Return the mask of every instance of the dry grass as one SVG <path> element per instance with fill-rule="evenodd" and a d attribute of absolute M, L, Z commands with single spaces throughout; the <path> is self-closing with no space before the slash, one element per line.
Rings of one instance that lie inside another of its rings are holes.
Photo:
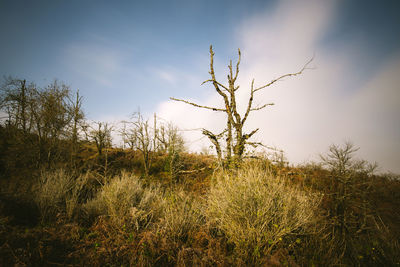
<path fill-rule="evenodd" d="M 69 173 L 62 169 L 58 169 L 53 171 L 43 172 L 41 174 L 38 185 L 38 189 L 35 195 L 35 201 L 40 211 L 42 223 L 52 222 L 56 219 L 72 220 L 77 213 L 80 206 L 80 200 L 82 192 L 83 192 L 91 174 L 87 172 L 76 177 L 73 173 Z"/>
<path fill-rule="evenodd" d="M 236 257 L 242 259 L 245 264 L 260 264 L 263 256 L 268 255 L 278 247 L 280 243 L 301 243 L 301 236 L 308 234 L 314 221 L 316 210 L 321 200 L 318 195 L 303 191 L 287 183 L 283 177 L 275 177 L 256 164 L 248 164 L 234 173 L 220 173 L 216 178 L 216 182 L 212 187 L 208 197 L 207 219 L 228 238 L 229 242 L 233 243 Z"/>
<path fill-rule="evenodd" d="M 193 234 L 197 230 L 206 222 L 202 213 L 202 204 L 199 199 L 195 199 L 191 194 L 180 189 L 176 189 L 170 191 L 165 194 L 164 199 L 163 215 L 158 225 L 158 232 L 170 241 L 175 243 L 184 242 L 191 243 L 190 234 Z"/>
<path fill-rule="evenodd" d="M 72 184 L 71 189 L 65 200 L 66 210 L 66 216 L 70 221 L 76 215 L 78 210 L 80 207 L 80 198 L 82 198 L 82 192 L 85 190 L 89 180 L 90 180 L 91 173 L 89 172 L 84 173 L 86 174 L 82 174 L 78 176 L 78 178 L 73 181 L 73 186 Z"/>
<path fill-rule="evenodd" d="M 65 211 L 66 207 L 66 202 L 70 202 L 68 195 L 74 185 L 73 177 L 62 169 L 59 169 L 54 171 L 48 172 L 43 172 L 40 177 L 38 189 L 35 196 L 35 200 L 41 213 L 41 217 L 42 223 L 46 222 L 51 221 L 61 212 Z"/>
<path fill-rule="evenodd" d="M 42 173 L 35 200 L 42 214 L 42 222 L 51 223 L 53 218 L 69 219 L 56 224 L 66 243 L 74 247 L 73 260 L 91 265 L 106 265 L 110 263 L 143 266 L 207 266 L 248 265 L 252 266 L 267 265 L 309 266 L 368 265 L 391 266 L 398 264 L 399 246 L 396 236 L 398 196 L 395 181 L 385 180 L 381 177 L 367 176 L 358 172 L 352 173 L 354 179 L 364 183 L 346 184 L 346 191 L 349 195 L 346 216 L 339 217 L 335 212 L 343 205 L 343 197 L 338 197 L 340 187 L 333 186 L 337 182 L 330 172 L 319 167 L 280 168 L 263 161 L 244 163 L 239 170 L 220 172 L 206 179 L 193 180 L 172 184 L 148 178 L 144 179 L 126 171 L 115 176 L 102 186 L 95 178 L 96 173 L 72 174 L 62 170 Z M 65 226 L 75 222 L 77 234 L 68 235 Z M 345 236 L 338 225 L 338 218 L 345 222 Z M 75 216 L 85 214 L 95 223 L 85 224 L 84 217 Z M 375 186 L 364 186 L 367 181 Z"/>
<path fill-rule="evenodd" d="M 92 216 L 108 216 L 112 222 L 118 226 L 123 227 L 132 227 L 137 230 L 144 229 L 152 222 L 156 220 L 160 217 L 162 210 L 162 202 L 161 193 L 159 189 L 155 187 L 151 187 L 145 188 L 140 181 L 138 177 L 123 171 L 121 175 L 113 177 L 110 182 L 103 186 L 94 199 L 85 204 L 84 208 Z"/>

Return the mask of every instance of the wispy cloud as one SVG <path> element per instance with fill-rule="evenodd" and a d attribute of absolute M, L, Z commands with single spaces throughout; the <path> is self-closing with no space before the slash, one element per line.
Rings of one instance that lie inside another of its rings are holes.
<path fill-rule="evenodd" d="M 177 78 L 173 72 L 165 69 L 157 69 L 156 68 L 155 73 L 158 78 L 171 84 L 175 84 L 177 80 Z"/>
<path fill-rule="evenodd" d="M 112 86 L 114 77 L 122 71 L 123 65 L 121 53 L 116 50 L 98 44 L 88 43 L 75 43 L 67 46 L 65 50 L 65 60 L 71 69 L 73 71 L 79 74 L 83 77 L 88 78 L 99 85 L 110 87 Z"/>
<path fill-rule="evenodd" d="M 166 85 L 163 87 L 175 88 L 179 87 L 180 88 L 184 87 L 189 89 L 193 89 L 193 87 L 198 87 L 200 84 L 201 76 L 189 69 L 184 69 L 177 67 L 169 65 L 165 65 L 158 67 L 153 67 L 149 68 L 148 73 L 152 75 L 154 80 L 158 80 L 158 82 Z"/>

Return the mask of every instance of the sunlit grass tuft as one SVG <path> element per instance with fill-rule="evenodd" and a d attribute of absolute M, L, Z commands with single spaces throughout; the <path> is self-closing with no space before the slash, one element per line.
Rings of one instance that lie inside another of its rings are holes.
<path fill-rule="evenodd" d="M 204 216 L 202 213 L 202 204 L 199 199 L 195 199 L 191 194 L 180 189 L 174 189 L 167 192 L 164 197 L 163 215 L 158 225 L 158 232 L 168 239 L 172 242 L 185 242 L 190 243 L 190 234 L 193 234 L 199 227 L 205 223 Z"/>
<path fill-rule="evenodd" d="M 59 169 L 54 171 L 48 172 L 43 172 L 40 177 L 38 188 L 35 196 L 35 200 L 40 212 L 41 216 L 42 223 L 54 220 L 55 217 L 60 213 L 65 211 L 66 207 L 66 202 L 69 200 L 68 195 L 71 190 L 74 186 L 73 177 L 62 169 Z"/>
<path fill-rule="evenodd" d="M 151 223 L 160 217 L 162 210 L 162 195 L 160 191 L 157 187 L 144 187 L 137 176 L 131 174 L 123 171 L 120 176 L 115 176 L 110 182 L 103 186 L 94 199 L 85 204 L 85 209 L 92 216 L 107 216 L 116 225 L 122 227 L 132 227 L 137 230 L 146 228 Z"/>
<path fill-rule="evenodd" d="M 208 199 L 207 219 L 221 231 L 234 246 L 234 251 L 237 257 L 241 258 L 245 263 L 259 264 L 262 257 L 271 253 L 281 242 L 301 242 L 301 235 L 307 234 L 313 221 L 316 210 L 320 202 L 320 196 L 307 192 L 287 183 L 283 177 L 275 177 L 258 165 L 247 164 L 237 171 L 232 173 L 220 173 L 216 178 L 216 182 L 211 188 Z"/>

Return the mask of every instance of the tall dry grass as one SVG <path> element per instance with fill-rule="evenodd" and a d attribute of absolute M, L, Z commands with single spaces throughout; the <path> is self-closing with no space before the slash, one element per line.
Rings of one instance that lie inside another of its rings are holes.
<path fill-rule="evenodd" d="M 321 199 L 319 195 L 301 190 L 295 186 L 288 184 L 284 177 L 277 177 L 272 175 L 259 164 L 246 163 L 241 169 L 234 172 L 228 172 L 217 174 L 215 182 L 212 186 L 208 196 L 206 214 L 209 221 L 217 230 L 221 231 L 234 246 L 234 254 L 236 258 L 241 260 L 243 264 L 260 264 L 265 263 L 265 256 L 270 254 L 282 244 L 294 245 L 301 242 L 302 236 L 309 234 L 316 217 L 316 211 Z"/>
<path fill-rule="evenodd" d="M 63 169 L 55 169 L 57 170 L 42 172 L 40 176 L 37 190 L 34 198 L 40 212 L 42 224 L 43 223 L 53 222 L 57 218 L 61 218 L 71 220 L 75 215 L 80 204 L 81 193 L 86 185 L 89 178 L 89 172 L 82 174 L 77 177 L 72 173 L 68 172 Z"/>
<path fill-rule="evenodd" d="M 41 215 L 41 219 L 42 223 L 54 220 L 55 217 L 60 213 L 65 211 L 65 204 L 68 198 L 68 195 L 71 190 L 73 186 L 73 177 L 66 172 L 64 169 L 59 169 L 54 171 L 48 172 L 42 172 L 39 180 L 38 189 L 35 196 L 35 200 L 38 207 Z"/>
<path fill-rule="evenodd" d="M 116 226 L 127 227 L 132 227 L 137 230 L 144 229 L 151 223 L 157 220 L 161 216 L 163 204 L 162 193 L 158 187 L 145 187 L 141 182 L 138 177 L 127 172 L 122 172 L 121 174 L 112 178 L 110 182 L 104 185 L 98 193 L 96 197 L 84 205 L 84 208 L 89 215 L 93 217 L 100 216 L 107 216 Z"/>
<path fill-rule="evenodd" d="M 123 256 L 121 260 L 141 266 L 160 264 L 169 264 L 173 262 L 177 262 L 183 247 L 190 246 L 194 239 L 195 234 L 205 221 L 202 211 L 202 203 L 191 194 L 181 188 L 175 187 L 166 188 L 163 192 L 158 186 L 145 186 L 138 177 L 126 172 L 124 172 L 113 178 L 101 188 L 95 197 L 84 205 L 84 209 L 92 217 L 97 218 L 97 222 L 94 226 L 95 231 L 104 238 L 94 242 L 105 244 Z M 109 255 L 101 255 L 107 259 Z"/>
<path fill-rule="evenodd" d="M 163 206 L 163 214 L 157 226 L 159 228 L 156 230 L 171 242 L 178 243 L 189 243 L 193 240 L 190 240 L 191 234 L 198 230 L 200 226 L 204 225 L 205 221 L 202 208 L 203 208 L 202 201 L 181 189 L 175 189 L 166 192 L 163 198 L 164 199 Z"/>
<path fill-rule="evenodd" d="M 158 186 L 152 181 L 144 181 L 131 173 L 125 172 L 113 177 L 105 184 L 94 189 L 89 180 L 94 178 L 89 173 L 77 176 L 62 170 L 43 173 L 36 198 L 44 222 L 49 222 L 60 214 L 77 222 L 83 220 L 73 215 L 85 213 L 96 223 L 90 225 L 87 235 L 82 241 L 92 253 L 84 256 L 99 265 L 117 261 L 122 264 L 191 266 L 196 265 L 224 265 L 235 264 L 244 266 L 273 265 L 305 266 L 370 265 L 390 266 L 398 263 L 398 242 L 392 236 L 391 226 L 386 226 L 378 212 L 372 213 L 372 203 L 365 196 L 383 197 L 380 193 L 357 184 L 346 184 L 346 192 L 350 194 L 346 216 L 337 217 L 337 207 L 343 207 L 343 197 L 338 197 L 338 188 L 325 185 L 325 178 L 334 181 L 327 171 L 317 173 L 321 185 L 308 185 L 277 171 L 269 165 L 261 162 L 246 162 L 237 170 L 216 173 L 202 195 L 191 191 L 181 184 Z M 352 176 L 356 181 L 370 177 L 356 171 Z M 341 232 L 338 218 L 345 222 L 345 230 Z M 93 190 L 98 190 L 92 198 Z M 90 194 L 84 195 L 89 188 Z"/>

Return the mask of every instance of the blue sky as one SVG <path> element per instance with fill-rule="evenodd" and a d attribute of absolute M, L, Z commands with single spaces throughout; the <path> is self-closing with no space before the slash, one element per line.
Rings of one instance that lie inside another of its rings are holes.
<path fill-rule="evenodd" d="M 360 147 L 359 156 L 371 161 L 378 161 L 384 170 L 400 171 L 400 93 L 398 73 L 400 68 L 400 4 L 396 1 L 319 1 L 315 0 L 293 1 L 63 1 L 44 1 L 0 0 L 0 75 L 10 75 L 32 81 L 39 85 L 46 85 L 56 78 L 79 90 L 84 97 L 84 106 L 88 119 L 115 121 L 126 118 L 139 107 L 146 115 L 156 112 L 165 119 L 174 121 L 182 129 L 207 127 L 218 132 L 224 119 L 218 115 L 169 101 L 170 96 L 188 99 L 204 104 L 220 104 L 219 100 L 211 86 L 200 86 L 202 81 L 208 79 L 209 57 L 208 51 L 210 43 L 214 45 L 216 73 L 222 82 L 226 79 L 226 63 L 237 58 L 236 49 L 241 47 L 243 60 L 239 82 L 243 91 L 238 100 L 245 106 L 247 99 L 246 91 L 252 78 L 260 85 L 282 74 L 296 71 L 315 53 L 314 68 L 300 77 L 286 80 L 262 92 L 256 99 L 261 103 L 274 101 L 276 106 L 253 115 L 247 128 L 261 127 L 256 140 L 284 149 L 291 163 L 317 159 L 318 153 L 325 152 L 330 144 L 351 140 Z M 195 149 L 209 145 L 199 132 L 184 132 L 190 148 Z"/>
<path fill-rule="evenodd" d="M 172 87 L 164 83 L 168 76 L 162 73 L 164 69 L 177 70 L 203 71 L 207 75 L 207 65 L 201 64 L 200 60 L 207 60 L 208 46 L 212 43 L 227 55 L 236 47 L 234 33 L 236 24 L 259 9 L 265 8 L 267 4 L 255 2 L 248 6 L 238 1 L 221 2 L 215 5 L 212 1 L 120 1 L 114 2 L 104 1 L 41 1 L 2 1 L 0 12 L 1 32 L 6 42 L 2 42 L 0 54 L 2 62 L 0 69 L 1 74 L 23 76 L 40 84 L 56 78 L 70 84 L 72 88 L 79 88 L 86 98 L 86 107 L 91 117 L 128 113 L 140 106 L 144 110 L 152 111 L 157 107 L 157 103 L 168 98 L 171 92 L 176 93 L 184 86 L 183 80 L 179 86 Z M 103 105 L 106 100 L 118 101 L 118 105 Z M 163 78 L 157 77 L 158 71 Z"/>

